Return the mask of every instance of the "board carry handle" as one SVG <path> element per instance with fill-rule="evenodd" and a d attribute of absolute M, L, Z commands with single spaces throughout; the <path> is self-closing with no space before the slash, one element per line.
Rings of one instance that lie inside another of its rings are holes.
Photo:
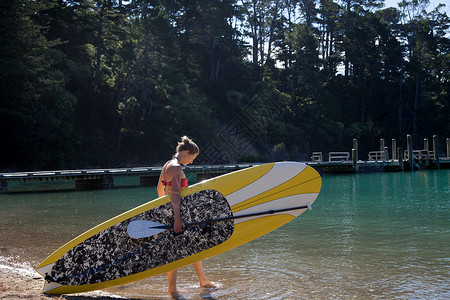
<path fill-rule="evenodd" d="M 306 202 L 309 204 L 302 206 L 287 208 L 282 209 L 265 211 L 261 212 L 251 213 L 237 216 L 233 216 L 221 218 L 207 220 L 189 223 L 184 225 L 187 226 L 185 227 L 198 225 L 202 224 L 206 224 L 223 221 L 231 220 L 249 217 L 262 215 L 266 215 L 273 214 L 275 213 L 288 211 L 302 209 L 306 209 L 312 210 L 310 202 Z M 164 225 L 168 227 L 168 229 L 172 228 L 172 226 L 170 226 Z"/>
<path fill-rule="evenodd" d="M 135 239 L 149 237 L 170 229 L 173 229 L 173 226 L 169 225 L 162 224 L 157 222 L 144 220 L 134 220 L 136 221 L 131 221 L 127 228 L 127 232 L 130 237 Z M 251 213 L 235 216 L 226 217 L 206 220 L 185 224 L 185 227 L 189 227 L 204 224 L 208 224 L 218 222 L 231 220 L 249 217 L 263 215 L 268 215 L 276 213 L 294 210 L 303 209 L 307 209 L 312 210 L 311 203 L 307 201 L 307 205 L 288 208 L 272 210 L 265 211 L 261 212 Z"/>

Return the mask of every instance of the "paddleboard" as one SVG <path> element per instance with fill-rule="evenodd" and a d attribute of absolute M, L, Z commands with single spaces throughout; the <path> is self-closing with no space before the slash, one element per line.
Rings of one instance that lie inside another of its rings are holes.
<path fill-rule="evenodd" d="M 181 217 L 187 226 L 182 233 L 177 234 L 172 230 L 173 216 L 169 196 L 164 196 L 144 204 L 111 219 L 83 233 L 57 250 L 38 265 L 35 270 L 45 278 L 43 292 L 50 294 L 65 294 L 89 291 L 120 285 L 170 271 L 221 253 L 241 245 L 270 232 L 292 220 L 308 209 L 318 196 L 321 186 L 321 177 L 312 167 L 296 162 L 278 162 L 259 165 L 213 178 L 190 186 L 181 191 Z"/>

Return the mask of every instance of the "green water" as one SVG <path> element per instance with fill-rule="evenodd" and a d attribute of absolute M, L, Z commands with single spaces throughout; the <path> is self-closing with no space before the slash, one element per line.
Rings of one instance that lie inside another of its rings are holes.
<path fill-rule="evenodd" d="M 219 290 L 205 291 L 197 287 L 196 279 L 191 267 L 181 269 L 179 275 L 179 288 L 186 299 L 345 299 L 349 298 L 366 299 L 450 299 L 450 170 L 387 173 L 323 176 L 322 190 L 311 211 L 307 211 L 298 218 L 279 229 L 254 241 L 205 261 L 204 266 L 211 280 L 219 284 Z M 13 261 L 29 267 L 37 264 L 53 251 L 77 235 L 107 219 L 156 197 L 155 188 L 133 188 L 128 187 L 102 191 L 80 192 L 72 191 L 0 194 L 0 264 Z M 166 279 L 163 274 L 132 284 L 107 290 L 112 293 L 132 298 L 166 299 Z M 66 182 L 57 184 L 67 187 L 71 184 Z"/>

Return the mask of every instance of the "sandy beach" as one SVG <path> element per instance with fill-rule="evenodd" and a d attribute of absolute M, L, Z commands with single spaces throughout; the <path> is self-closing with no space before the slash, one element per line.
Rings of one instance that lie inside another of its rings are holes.
<path fill-rule="evenodd" d="M 100 300 L 125 299 L 125 298 L 114 295 L 101 291 L 90 292 L 81 294 L 63 295 L 44 295 L 42 292 L 42 287 L 45 280 L 38 274 L 26 269 L 15 268 L 11 267 L 0 267 L 0 299 L 6 299 L 10 300 L 21 299 L 33 299 L 40 300 L 45 299 L 60 300 L 64 299 L 71 300 L 86 300 L 93 299 Z"/>

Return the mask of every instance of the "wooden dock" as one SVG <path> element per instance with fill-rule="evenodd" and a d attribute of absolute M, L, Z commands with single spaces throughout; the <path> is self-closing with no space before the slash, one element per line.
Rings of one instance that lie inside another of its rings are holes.
<path fill-rule="evenodd" d="M 328 161 L 323 161 L 324 155 L 320 152 L 312 152 L 311 161 L 305 163 L 317 170 L 320 174 L 335 173 L 387 172 L 404 171 L 412 171 L 420 169 L 450 169 L 450 139 L 446 138 L 447 156 L 440 158 L 439 144 L 437 136 L 433 136 L 433 147 L 430 151 L 428 139 L 424 139 L 424 149 L 414 150 L 412 146 L 412 138 L 408 134 L 407 141 L 407 149 L 403 150 L 396 146 L 396 140 L 392 138 L 391 156 L 385 144 L 384 139 L 380 139 L 380 149 L 369 152 L 368 161 L 360 160 L 358 156 L 358 141 L 354 138 L 352 152 L 341 151 L 328 153 Z M 49 171 L 4 173 L 0 173 L 0 193 L 8 191 L 8 182 L 29 182 L 36 181 L 45 182 L 63 180 L 74 180 L 76 190 L 107 189 L 114 187 L 114 178 L 123 177 L 140 177 L 140 186 L 153 186 L 157 184 L 162 167 L 138 167 L 136 168 L 117 168 Z M 209 165 L 195 165 L 182 167 L 187 176 L 193 174 L 199 181 L 260 164 L 249 164 Z"/>
<path fill-rule="evenodd" d="M 47 171 L 25 172 L 0 173 L 0 192 L 8 192 L 8 182 L 44 182 L 68 180 L 74 180 L 76 190 L 104 189 L 114 188 L 114 178 L 123 177 L 140 177 L 140 186 L 151 186 L 157 184 L 162 167 L 139 167 L 137 168 L 120 168 L 98 169 L 68 170 Z M 198 181 L 206 179 L 234 171 L 247 168 L 258 164 L 231 164 L 229 165 L 211 165 L 187 166 L 183 167 L 185 174 L 195 174 Z"/>
<path fill-rule="evenodd" d="M 397 147 L 397 140 L 392 138 L 391 151 L 386 147 L 384 139 L 380 139 L 380 146 L 378 150 L 368 152 L 368 161 L 359 160 L 358 147 L 358 140 L 354 138 L 352 152 L 338 151 L 333 151 L 328 153 L 328 161 L 324 161 L 324 156 L 322 152 L 313 152 L 311 158 L 311 162 L 308 164 L 315 168 L 321 173 L 343 173 L 370 172 L 403 171 L 425 169 L 450 169 L 450 139 L 446 138 L 446 145 L 447 149 L 445 157 L 440 156 L 439 141 L 438 136 L 434 135 L 432 139 L 432 148 L 430 151 L 430 144 L 428 138 L 424 138 L 423 150 L 413 149 L 412 136 L 407 134 L 407 149 L 403 150 L 401 147 Z"/>
<path fill-rule="evenodd" d="M 114 178 L 123 177 L 140 177 L 140 186 L 156 186 L 162 167 L 140 167 L 138 168 L 122 168 L 100 169 L 70 170 L 27 172 L 0 173 L 0 192 L 8 192 L 8 183 L 13 182 L 46 182 L 68 180 L 75 182 L 75 190 L 109 189 L 114 187 Z M 320 174 L 341 173 L 386 172 L 393 172 L 405 170 L 410 170 L 408 161 L 404 160 L 403 165 L 397 160 L 357 161 L 356 165 L 351 161 L 333 161 L 323 162 L 313 161 L 305 163 L 317 170 Z M 197 181 L 199 181 L 260 164 L 231 164 L 229 165 L 209 165 L 187 166 L 183 168 L 186 175 L 196 174 Z M 436 168 L 436 160 L 414 160 L 414 170 L 423 168 L 428 169 Z M 445 169 L 450 169 L 450 158 L 440 158 L 440 168 Z"/>
<path fill-rule="evenodd" d="M 322 162 L 307 162 L 307 164 L 316 169 L 320 174 L 337 173 L 357 173 L 380 172 L 392 172 L 409 171 L 411 168 L 408 161 L 404 160 L 403 163 L 403 167 L 399 160 L 389 160 L 385 161 L 381 160 L 375 161 L 365 161 L 359 160 L 356 165 L 351 161 L 342 161 L 338 162 L 334 161 Z M 413 165 L 413 170 L 428 169 L 437 169 L 436 160 L 414 160 Z M 439 169 L 450 169 L 450 159 L 441 157 Z"/>

